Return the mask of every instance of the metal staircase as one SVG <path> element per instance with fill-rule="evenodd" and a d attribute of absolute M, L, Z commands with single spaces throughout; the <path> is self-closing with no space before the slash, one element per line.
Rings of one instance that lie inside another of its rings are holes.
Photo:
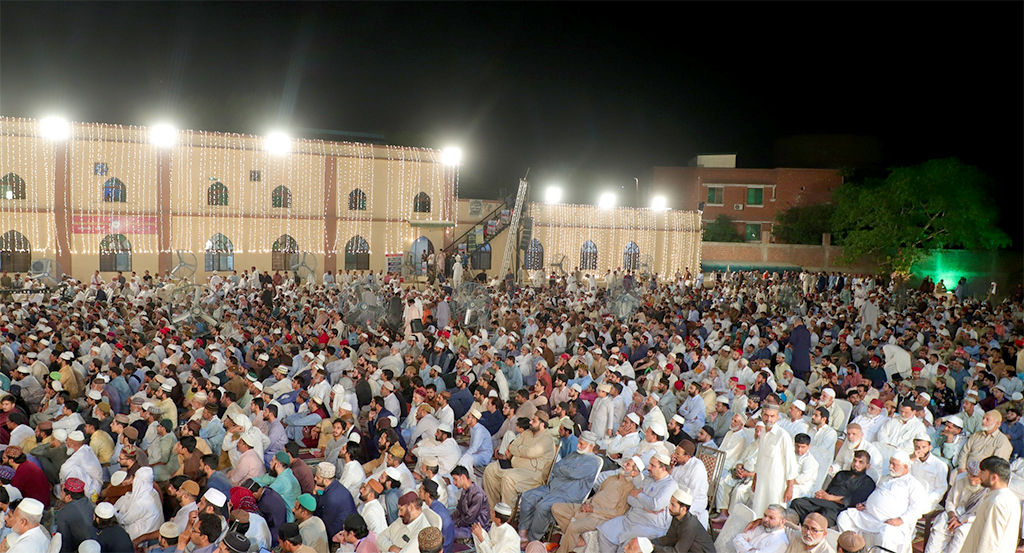
<path fill-rule="evenodd" d="M 528 182 L 525 178 L 519 180 L 519 186 L 514 206 L 512 212 L 512 217 L 509 226 L 510 230 L 507 235 L 507 239 L 500 272 L 498 274 L 499 278 L 503 278 L 508 273 L 515 250 L 519 247 L 518 240 L 517 231 L 520 225 L 528 187 Z"/>
<path fill-rule="evenodd" d="M 491 242 L 510 226 L 507 222 L 503 222 L 502 211 L 511 208 L 512 197 L 510 195 L 498 206 L 465 232 L 456 238 L 447 246 L 443 250 L 447 257 L 452 258 L 458 250 L 460 245 L 466 244 L 465 255 L 471 255 Z M 493 228 L 489 234 L 487 229 L 490 224 Z M 478 241 L 477 237 L 482 234 L 484 239 Z M 510 213 L 508 221 L 512 219 Z"/>

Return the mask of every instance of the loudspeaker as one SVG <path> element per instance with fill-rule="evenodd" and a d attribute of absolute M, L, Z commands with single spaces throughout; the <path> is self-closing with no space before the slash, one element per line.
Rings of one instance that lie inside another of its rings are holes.
<path fill-rule="evenodd" d="M 519 249 L 524 250 L 528 250 L 532 237 L 532 233 L 533 219 L 530 217 L 524 217 L 522 220 L 522 230 L 520 240 Z"/>

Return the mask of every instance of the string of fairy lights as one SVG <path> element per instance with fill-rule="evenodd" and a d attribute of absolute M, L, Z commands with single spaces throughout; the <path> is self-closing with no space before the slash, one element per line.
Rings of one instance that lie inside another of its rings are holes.
<path fill-rule="evenodd" d="M 563 268 L 568 271 L 580 266 L 584 259 L 584 246 L 596 248 L 596 269 L 589 268 L 583 272 L 602 274 L 610 270 L 622 271 L 627 261 L 627 252 L 636 256 L 637 265 L 648 264 L 650 270 L 664 276 L 689 267 L 692 271 L 699 267 L 701 239 L 699 213 L 622 207 L 607 209 L 590 205 L 564 204 L 535 204 L 536 216 L 533 236 L 543 247 L 545 264 L 557 263 L 564 255 Z M 594 258 L 589 254 L 586 261 Z"/>
<path fill-rule="evenodd" d="M 0 117 L 0 193 L 10 190 L 11 198 L 0 198 L 0 233 L 13 230 L 21 234 L 36 258 L 56 255 L 55 212 L 70 212 L 69 244 L 71 254 L 97 254 L 106 235 L 124 235 L 122 243 L 134 254 L 169 254 L 179 249 L 196 254 L 202 272 L 201 255 L 214 246 L 232 254 L 267 254 L 279 249 L 323 255 L 330 250 L 342 257 L 350 240 L 364 253 L 402 253 L 424 230 L 407 223 L 451 220 L 455 213 L 458 167 L 440 167 L 440 152 L 418 148 L 290 139 L 288 152 L 270 152 L 265 138 L 231 133 L 214 133 L 198 130 L 173 130 L 165 152 L 149 139 L 153 128 L 101 124 L 65 123 L 68 133 L 59 139 L 44 135 L 37 120 Z M 57 148 L 60 141 L 66 141 L 67 184 L 62 198 L 55 198 Z M 169 224 L 159 206 L 162 159 L 169 160 Z M 334 166 L 334 207 L 329 210 L 326 167 Z M 334 213 L 337 229 L 333 243 L 325 244 L 326 218 Z M 430 210 L 414 214 L 415 196 L 422 192 L 429 197 Z M 169 245 L 161 249 L 158 233 L 162 222 L 170 227 Z M 324 156 L 334 156 L 335 163 L 328 166 Z M 350 194 L 355 193 L 355 201 L 350 210 Z M 23 179 L 24 188 L 13 184 Z"/>

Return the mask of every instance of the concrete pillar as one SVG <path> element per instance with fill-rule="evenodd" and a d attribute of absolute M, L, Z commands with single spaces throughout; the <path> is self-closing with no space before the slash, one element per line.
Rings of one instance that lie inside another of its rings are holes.
<path fill-rule="evenodd" d="M 171 171 L 172 159 L 171 148 L 159 148 L 158 154 L 157 190 L 158 242 L 158 274 L 162 274 L 172 269 L 171 211 Z"/>
<path fill-rule="evenodd" d="M 337 253 L 338 245 L 337 238 L 338 216 L 336 174 L 337 176 L 337 157 L 328 154 L 325 158 L 325 185 L 324 189 L 325 221 L 324 249 L 325 253 L 323 272 L 332 271 L 336 274 L 338 269 Z"/>
<path fill-rule="evenodd" d="M 70 243 L 71 221 L 71 207 L 67 204 L 70 200 L 69 185 L 69 166 L 67 140 L 54 143 L 54 167 L 55 181 L 53 203 L 54 208 L 56 245 L 55 258 L 65 274 L 72 275 L 72 259 Z"/>

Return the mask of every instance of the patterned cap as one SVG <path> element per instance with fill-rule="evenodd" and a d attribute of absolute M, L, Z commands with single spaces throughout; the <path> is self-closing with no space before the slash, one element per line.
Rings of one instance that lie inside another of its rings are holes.
<path fill-rule="evenodd" d="M 64 484 L 64 490 L 73 493 L 83 493 L 85 488 L 85 483 L 81 480 L 77 478 L 71 477 L 66 480 Z"/>
<path fill-rule="evenodd" d="M 976 460 L 972 460 L 967 463 L 967 471 L 969 475 L 973 476 L 977 476 L 980 472 L 980 461 Z"/>
<path fill-rule="evenodd" d="M 440 529 L 431 526 L 421 530 L 418 535 L 418 546 L 421 551 L 436 551 L 442 548 L 444 539 Z"/>

